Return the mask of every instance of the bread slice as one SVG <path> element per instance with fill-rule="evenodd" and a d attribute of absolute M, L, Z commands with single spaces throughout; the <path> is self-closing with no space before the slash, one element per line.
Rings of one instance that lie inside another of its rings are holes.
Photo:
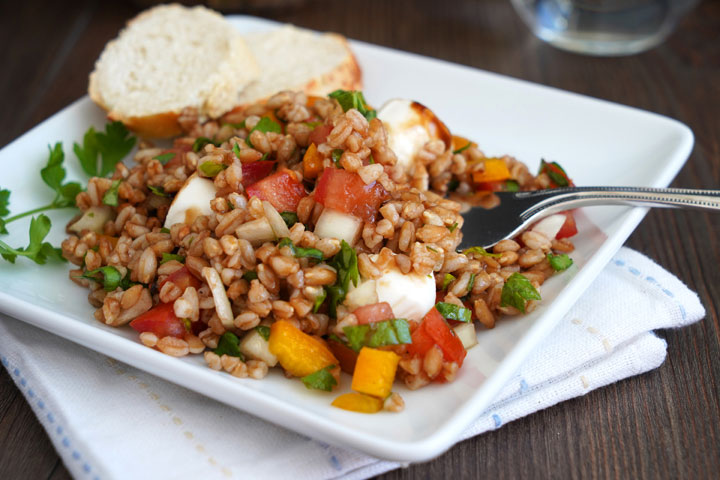
<path fill-rule="evenodd" d="M 176 4 L 153 7 L 131 20 L 116 39 L 108 43 L 97 62 L 89 80 L 89 94 L 91 99 L 107 111 L 110 119 L 119 120 L 144 137 L 166 137 L 179 134 L 181 130 L 177 121 L 180 113 L 186 107 L 196 107 L 201 116 L 218 117 L 236 105 L 239 91 L 258 76 L 258 66 L 239 32 L 218 13 L 200 6 L 188 8 Z"/>
<path fill-rule="evenodd" d="M 331 33 L 321 34 L 287 25 L 267 32 L 248 34 L 244 37 L 250 49 L 260 66 L 260 76 L 246 87 L 240 94 L 239 105 L 243 106 L 265 100 L 276 93 L 285 90 L 302 91 L 309 95 L 323 96 L 337 89 L 354 90 L 362 90 L 362 77 L 361 70 L 345 38 L 340 35 Z"/>

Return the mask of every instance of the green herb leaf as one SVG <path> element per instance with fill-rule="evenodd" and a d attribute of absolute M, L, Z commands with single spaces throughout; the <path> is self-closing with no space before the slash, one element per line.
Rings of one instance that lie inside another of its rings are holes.
<path fill-rule="evenodd" d="M 230 356 L 238 357 L 244 362 L 244 355 L 240 352 L 239 347 L 239 338 L 234 334 L 230 332 L 223 333 L 218 342 L 218 345 L 216 349 L 214 349 L 214 353 L 221 357 L 224 353 Z"/>
<path fill-rule="evenodd" d="M 11 192 L 7 189 L 0 189 L 0 217 L 7 216 L 10 212 L 8 208 L 9 204 L 9 200 Z"/>
<path fill-rule="evenodd" d="M 453 178 L 448 182 L 447 187 L 449 192 L 454 192 L 458 188 L 460 183 L 458 179 L 454 178 Z"/>
<path fill-rule="evenodd" d="M 241 150 L 238 144 L 236 142 L 233 146 L 232 150 L 235 156 L 239 159 L 241 154 Z"/>
<path fill-rule="evenodd" d="M 45 264 L 48 259 L 54 259 L 60 261 L 65 261 L 59 248 L 55 248 L 49 243 L 43 241 L 49 232 L 51 227 L 51 221 L 46 215 L 42 214 L 31 219 L 29 230 L 29 243 L 27 247 L 15 249 L 0 240 L 0 255 L 6 260 L 13 264 L 18 256 L 23 256 L 28 258 L 38 264 Z"/>
<path fill-rule="evenodd" d="M 329 94 L 328 97 L 332 98 L 338 101 L 344 112 L 346 112 L 352 108 L 357 109 L 368 121 L 371 120 L 377 116 L 377 112 L 369 108 L 366 103 L 363 93 L 360 91 L 348 91 L 339 89 Z"/>
<path fill-rule="evenodd" d="M 161 233 L 165 233 L 167 234 L 171 233 L 170 229 L 165 227 L 161 228 L 160 231 Z"/>
<path fill-rule="evenodd" d="M 160 154 L 152 158 L 157 160 L 163 165 L 165 165 L 177 155 L 173 152 L 169 152 L 164 154 Z"/>
<path fill-rule="evenodd" d="M 186 330 L 188 333 L 192 333 L 192 321 L 188 318 L 183 318 L 182 321 Z"/>
<path fill-rule="evenodd" d="M 456 222 L 451 225 L 447 227 L 448 229 L 451 233 L 454 232 L 455 228 L 456 230 L 458 226 L 458 222 Z"/>
<path fill-rule="evenodd" d="M 469 148 L 472 144 L 472 142 L 468 141 L 468 143 L 462 147 L 459 148 L 453 151 L 453 154 L 458 154 L 463 152 Z"/>
<path fill-rule="evenodd" d="M 526 310 L 526 304 L 528 300 L 541 300 L 541 296 L 526 277 L 518 273 L 513 273 L 507 280 L 504 285 L 501 294 L 501 306 L 513 306 L 524 314 Z"/>
<path fill-rule="evenodd" d="M 372 154 L 370 154 L 369 157 L 369 164 L 375 164 L 374 158 Z"/>
<path fill-rule="evenodd" d="M 120 287 L 123 280 L 121 273 L 114 266 L 105 266 L 97 269 L 84 272 L 80 277 L 97 282 L 103 285 L 104 291 L 111 292 Z"/>
<path fill-rule="evenodd" d="M 516 192 L 520 190 L 520 187 L 518 182 L 514 180 L 507 180 L 505 184 L 505 190 L 509 192 Z"/>
<path fill-rule="evenodd" d="M 337 385 L 337 381 L 330 372 L 335 368 L 335 365 L 329 365 L 329 366 L 301 378 L 302 381 L 308 389 L 314 389 L 331 392 L 333 386 Z"/>
<path fill-rule="evenodd" d="M 470 280 L 469 278 L 467 290 L 468 294 L 470 294 L 474 286 L 474 285 L 476 278 L 476 273 L 471 273 Z"/>
<path fill-rule="evenodd" d="M 136 140 L 121 122 L 117 121 L 105 125 L 105 132 L 97 132 L 91 127 L 84 135 L 82 147 L 75 142 L 74 151 L 84 171 L 90 176 L 105 176 L 113 171 L 117 163 L 121 161 L 130 151 L 134 147 Z M 100 161 L 98 165 L 98 155 L 100 155 Z"/>
<path fill-rule="evenodd" d="M 475 246 L 477 247 L 472 247 L 467 249 L 462 252 L 462 254 L 466 255 L 471 254 L 477 254 L 490 257 L 497 258 L 501 257 L 502 255 L 498 253 L 499 254 L 491 253 L 487 252 L 484 248 L 480 246 Z"/>
<path fill-rule="evenodd" d="M 298 216 L 296 212 L 289 211 L 285 211 L 280 213 L 280 215 L 284 221 L 288 228 L 290 228 L 295 224 L 298 222 Z"/>
<path fill-rule="evenodd" d="M 106 205 L 117 207 L 119 203 L 118 193 L 119 187 L 122 181 L 123 180 L 116 180 L 112 182 L 112 183 L 109 189 L 104 194 L 102 199 L 102 203 Z"/>
<path fill-rule="evenodd" d="M 220 143 L 206 137 L 198 137 L 194 142 L 192 148 L 193 152 L 198 152 L 204 148 L 208 144 L 212 144 L 219 147 Z"/>
<path fill-rule="evenodd" d="M 573 264 L 573 260 L 567 254 L 553 255 L 552 253 L 548 253 L 547 258 L 551 266 L 554 270 L 559 272 L 567 269 Z"/>
<path fill-rule="evenodd" d="M 258 333 L 265 341 L 269 341 L 269 339 L 271 331 L 270 327 L 265 325 L 259 325 L 255 327 L 255 328 Z"/>
<path fill-rule="evenodd" d="M 429 251 L 434 252 L 432 253 L 437 253 L 438 251 L 437 249 L 428 245 L 426 245 L 426 249 Z"/>
<path fill-rule="evenodd" d="M 148 185 L 148 188 L 154 195 L 164 197 L 170 197 L 170 194 L 169 194 L 165 192 L 163 187 Z"/>
<path fill-rule="evenodd" d="M 318 249 L 314 248 L 306 248 L 295 246 L 290 238 L 286 237 L 283 237 L 278 244 L 278 248 L 289 247 L 293 254 L 297 258 L 311 258 L 317 260 L 323 260 L 324 256 L 322 252 Z"/>
<path fill-rule="evenodd" d="M 348 346 L 352 349 L 357 352 L 364 346 L 375 348 L 383 346 L 413 343 L 412 342 L 408 321 L 404 319 L 394 319 L 362 325 L 349 326 L 342 328 L 348 340 Z"/>
<path fill-rule="evenodd" d="M 337 270 L 337 279 L 335 284 L 327 288 L 330 300 L 329 309 L 329 313 L 332 318 L 336 318 L 336 309 L 338 304 L 343 302 L 347 294 L 351 281 L 355 287 L 358 285 L 359 277 L 357 254 L 353 248 L 344 240 L 342 240 L 340 250 L 332 259 L 328 264 Z"/>
<path fill-rule="evenodd" d="M 255 127 L 250 130 L 246 139 L 247 146 L 254 148 L 250 140 L 250 135 L 255 131 L 259 131 L 265 133 L 269 132 L 280 133 L 282 132 L 282 128 L 280 124 L 274 121 L 268 117 L 262 117 L 255 126 Z"/>
<path fill-rule="evenodd" d="M 161 265 L 170 261 L 174 260 L 184 264 L 185 260 L 185 257 L 177 254 L 165 253 L 164 251 L 162 254 L 162 258 L 160 262 Z"/>
<path fill-rule="evenodd" d="M 446 273 L 443 279 L 442 288 L 442 290 L 446 290 L 449 285 L 457 278 L 450 273 Z"/>
<path fill-rule="evenodd" d="M 53 191 L 58 191 L 62 184 L 63 179 L 65 178 L 66 172 L 62 165 L 64 158 L 64 154 L 61 142 L 57 142 L 54 147 L 47 146 L 50 152 L 47 164 L 41 171 L 40 173 L 43 180 Z"/>
<path fill-rule="evenodd" d="M 315 121 L 311 122 L 303 122 L 304 124 L 313 129 L 318 126 L 323 124 L 323 122 L 321 121 Z"/>
<path fill-rule="evenodd" d="M 246 271 L 243 275 L 242 278 L 249 282 L 258 278 L 258 276 L 256 272 L 254 271 L 248 270 L 250 271 Z"/>
<path fill-rule="evenodd" d="M 454 320 L 463 322 L 467 323 L 471 321 L 471 312 L 469 309 L 450 303 L 443 302 L 439 302 L 434 306 L 438 311 L 445 319 L 450 320 Z"/>
<path fill-rule="evenodd" d="M 325 288 L 323 288 L 323 289 L 319 295 L 315 298 L 313 306 L 313 313 L 317 313 L 321 307 L 325 300 L 327 296 L 327 292 Z"/>
<path fill-rule="evenodd" d="M 341 158 L 344 152 L 342 149 L 333 149 L 331 153 L 331 158 L 335 165 L 339 167 Z"/>
<path fill-rule="evenodd" d="M 218 163 L 210 161 L 207 161 L 202 163 L 199 167 L 199 169 L 205 176 L 209 177 L 213 177 L 222 171 L 229 167 L 227 165 Z"/>

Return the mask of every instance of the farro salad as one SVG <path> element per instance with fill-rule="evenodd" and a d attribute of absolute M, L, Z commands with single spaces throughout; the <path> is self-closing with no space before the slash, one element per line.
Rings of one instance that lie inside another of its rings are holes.
<path fill-rule="evenodd" d="M 570 267 L 571 237 L 577 232 L 571 212 L 549 217 L 515 239 L 502 241 L 489 251 L 477 246 L 459 252 L 465 203 L 492 207 L 497 201 L 494 191 L 543 189 L 573 184 L 559 164 L 543 162 L 537 176 L 513 157 L 487 158 L 474 142 L 453 135 L 430 110 L 415 102 L 394 99 L 377 111 L 367 105 L 361 92 L 337 91 L 324 98 L 283 91 L 261 104 L 231 111 L 219 120 L 205 121 L 189 108 L 179 118 L 185 133 L 166 149 L 141 141 L 132 168 L 119 161 L 135 144 L 119 124 L 110 124 L 104 133 L 90 130 L 75 152 L 90 177 L 86 190 L 61 185 L 65 171 L 56 183 L 58 193 L 65 189 L 82 213 L 67 225 L 69 236 L 62 244 L 62 256 L 79 267 L 68 274 L 73 282 L 88 289 L 96 320 L 114 327 L 131 326 L 143 344 L 171 356 L 203 355 L 208 367 L 242 378 L 262 379 L 271 368 L 281 368 L 287 377 L 297 377 L 310 389 L 332 392 L 341 380 L 341 370 L 352 376 L 351 392 L 333 399 L 333 406 L 357 412 L 402 411 L 405 401 L 392 389 L 396 379 L 412 390 L 437 382 L 453 382 L 469 349 L 476 344 L 476 328 L 492 328 L 500 316 L 530 312 L 541 298 L 537 288 L 549 277 Z M 49 257 L 59 253 L 43 243 L 37 250 Z M 113 158 L 107 143 L 120 148 Z"/>

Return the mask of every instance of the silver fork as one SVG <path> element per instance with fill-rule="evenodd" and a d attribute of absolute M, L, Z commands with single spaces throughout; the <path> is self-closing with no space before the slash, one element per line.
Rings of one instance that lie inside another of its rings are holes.
<path fill-rule="evenodd" d="M 621 187 L 571 187 L 546 190 L 519 192 L 497 192 L 500 202 L 499 206 L 491 209 L 475 207 L 462 214 L 465 220 L 461 248 L 475 246 L 492 247 L 501 240 L 514 237 L 535 222 L 549 215 L 574 208 L 597 205 L 623 205 L 653 207 L 707 209 L 720 212 L 720 190 L 705 190 L 669 188 Z"/>

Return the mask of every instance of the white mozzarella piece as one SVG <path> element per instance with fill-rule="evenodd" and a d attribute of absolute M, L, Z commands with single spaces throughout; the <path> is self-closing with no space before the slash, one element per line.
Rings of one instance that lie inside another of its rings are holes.
<path fill-rule="evenodd" d="M 177 223 L 184 223 L 190 225 L 199 215 L 211 215 L 213 212 L 211 208 L 210 203 L 215 197 L 217 190 L 212 180 L 193 174 L 188 179 L 173 200 L 166 217 L 164 226 L 168 228 Z"/>
<path fill-rule="evenodd" d="M 394 268 L 383 272 L 382 276 L 375 280 L 377 301 L 389 303 L 396 318 L 420 321 L 435 304 L 436 292 L 436 285 L 433 275 L 425 276 L 414 273 L 405 274 Z"/>
<path fill-rule="evenodd" d="M 425 126 L 421 114 L 412 106 L 414 101 L 403 99 L 394 99 L 387 102 L 378 112 L 378 118 L 383 121 L 388 134 L 388 145 L 397 157 L 399 163 L 405 170 L 409 170 L 416 155 L 420 150 L 431 138 L 429 131 Z"/>

